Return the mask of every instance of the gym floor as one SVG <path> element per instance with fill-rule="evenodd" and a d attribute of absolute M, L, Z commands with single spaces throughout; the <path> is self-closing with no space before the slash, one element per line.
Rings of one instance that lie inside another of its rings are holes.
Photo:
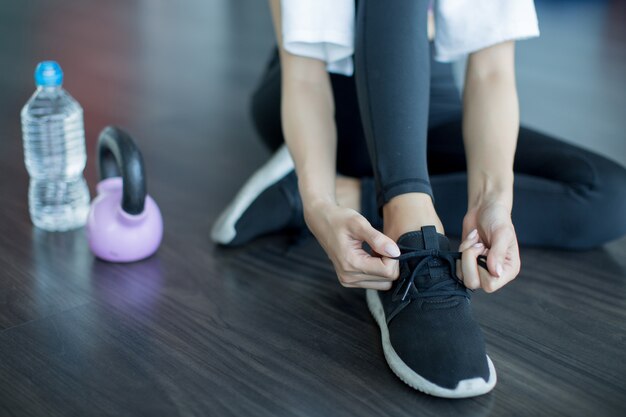
<path fill-rule="evenodd" d="M 341 288 L 326 257 L 313 239 L 297 243 L 284 236 L 267 237 L 239 250 L 217 249 L 208 238 L 211 224 L 244 181 L 269 156 L 253 132 L 247 102 L 274 43 L 267 2 L 254 0 L 132 1 L 0 1 L 0 411 L 1 416 L 292 416 L 414 415 L 431 416 L 626 416 L 626 237 L 593 251 L 576 253 L 523 247 L 523 270 L 516 281 L 494 295 L 475 292 L 473 308 L 486 334 L 488 349 L 498 371 L 499 383 L 491 394 L 468 400 L 442 400 L 417 393 L 395 378 L 383 358 L 378 329 L 366 308 L 363 292 Z M 23 162 L 19 111 L 35 88 L 32 76 L 37 61 L 57 59 L 65 71 L 67 89 L 84 107 L 89 161 L 85 173 L 93 194 L 97 180 L 94 159 L 96 136 L 108 124 L 120 125 L 132 134 L 141 147 L 147 167 L 148 190 L 161 207 L 165 221 L 164 241 L 156 256 L 135 264 L 119 265 L 95 260 L 88 250 L 84 231 L 46 234 L 30 225 L 27 204 L 28 177 Z M 518 75 L 523 122 L 602 153 L 626 165 L 626 25 L 626 7 L 622 1 L 542 1 L 537 1 L 542 37 L 518 45 Z"/>

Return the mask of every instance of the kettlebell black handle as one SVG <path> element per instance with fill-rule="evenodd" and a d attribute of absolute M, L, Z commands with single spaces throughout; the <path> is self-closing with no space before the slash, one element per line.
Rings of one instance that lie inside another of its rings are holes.
<path fill-rule="evenodd" d="M 141 153 L 130 135 L 119 128 L 114 126 L 108 126 L 99 134 L 98 145 L 98 165 L 100 179 L 122 176 L 123 184 L 122 208 L 127 214 L 136 215 L 143 212 L 147 191 L 144 165 Z"/>

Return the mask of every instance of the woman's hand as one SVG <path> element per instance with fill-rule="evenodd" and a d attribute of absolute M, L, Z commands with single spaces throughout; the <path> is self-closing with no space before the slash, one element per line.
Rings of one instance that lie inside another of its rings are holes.
<path fill-rule="evenodd" d="M 400 250 L 394 241 L 371 226 L 367 220 L 355 210 L 344 208 L 330 202 L 325 202 L 305 209 L 305 219 L 308 226 L 319 242 L 332 262 L 340 282 L 344 287 L 353 288 L 364 288 L 380 290 L 387 290 L 391 288 L 393 282 L 399 275 L 398 261 L 390 258 L 400 256 Z M 367 242 L 374 252 L 374 256 L 370 255 L 362 248 L 363 242 Z"/>
<path fill-rule="evenodd" d="M 520 259 L 517 239 L 507 204 L 500 203 L 496 200 L 484 202 L 468 211 L 463 221 L 463 234 L 466 238 L 461 244 L 459 250 L 463 252 L 461 266 L 462 277 L 466 287 L 472 289 L 480 288 L 489 293 L 496 291 L 514 279 L 520 271 Z M 478 266 L 477 259 L 478 255 L 486 255 L 488 271 Z"/>

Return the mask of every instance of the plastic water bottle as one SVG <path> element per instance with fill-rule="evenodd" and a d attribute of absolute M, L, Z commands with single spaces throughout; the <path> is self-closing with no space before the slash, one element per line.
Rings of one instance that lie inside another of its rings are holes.
<path fill-rule="evenodd" d="M 63 73 L 59 64 L 53 61 L 43 61 L 35 69 L 35 79 L 37 90 L 22 109 L 21 116 L 25 164 L 30 176 L 29 197 L 29 208 L 31 220 L 37 227 L 50 231 L 63 231 L 83 226 L 86 222 L 89 208 L 89 192 L 83 173 L 86 162 L 86 158 L 82 108 L 62 87 Z"/>

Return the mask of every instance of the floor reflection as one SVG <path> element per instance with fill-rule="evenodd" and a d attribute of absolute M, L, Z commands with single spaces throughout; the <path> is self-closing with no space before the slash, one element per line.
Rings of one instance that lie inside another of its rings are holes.
<path fill-rule="evenodd" d="M 60 310 L 87 301 L 91 292 L 91 267 L 94 259 L 89 250 L 86 237 L 83 228 L 66 232 L 48 232 L 32 226 L 32 246 L 33 266 L 31 292 L 35 309 L 41 314 L 49 313 L 49 308 L 53 306 Z"/>
<path fill-rule="evenodd" d="M 142 261 L 125 264 L 119 264 L 103 261 L 98 259 L 94 261 L 92 270 L 94 287 L 98 290 L 97 297 L 99 301 L 112 305 L 128 314 L 149 314 L 155 307 L 161 295 L 164 280 L 161 261 L 158 254 Z"/>

